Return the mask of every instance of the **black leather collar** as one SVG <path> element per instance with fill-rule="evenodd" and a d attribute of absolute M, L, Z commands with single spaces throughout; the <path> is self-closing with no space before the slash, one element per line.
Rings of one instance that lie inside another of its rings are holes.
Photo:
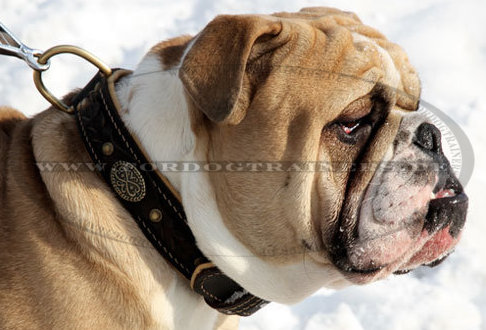
<path fill-rule="evenodd" d="M 99 72 L 74 99 L 72 104 L 78 127 L 87 151 L 95 163 L 99 164 L 100 174 L 115 193 L 121 203 L 130 213 L 146 237 L 160 254 L 181 274 L 190 281 L 191 288 L 203 297 L 208 305 L 224 314 L 251 315 L 269 302 L 250 294 L 234 281 L 225 275 L 206 258 L 198 248 L 194 237 L 190 229 L 178 194 L 164 177 L 150 166 L 151 163 L 141 147 L 127 130 L 119 116 L 119 106 L 115 92 L 115 82 L 120 78 L 132 72 L 118 69 L 107 79 Z"/>

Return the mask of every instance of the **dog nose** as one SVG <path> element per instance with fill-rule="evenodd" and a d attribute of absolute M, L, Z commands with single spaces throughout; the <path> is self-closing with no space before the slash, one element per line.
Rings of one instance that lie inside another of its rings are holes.
<path fill-rule="evenodd" d="M 441 134 L 439 129 L 435 126 L 429 123 L 423 123 L 419 125 L 415 132 L 415 138 L 414 140 L 415 144 L 424 149 L 431 151 L 435 153 L 442 153 L 441 142 Z"/>

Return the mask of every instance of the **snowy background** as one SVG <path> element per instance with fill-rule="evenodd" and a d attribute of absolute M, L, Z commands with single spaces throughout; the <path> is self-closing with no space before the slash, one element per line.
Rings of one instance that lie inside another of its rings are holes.
<path fill-rule="evenodd" d="M 272 304 L 241 322 L 241 328 L 246 330 L 325 329 L 413 330 L 418 329 L 463 330 L 486 329 L 486 199 L 484 191 L 486 178 L 486 0 L 417 0 L 401 1 L 379 0 L 324 0 L 320 1 L 288 0 L 257 1 L 163 0 L 110 0 L 98 1 L 76 0 L 0 0 L 0 20 L 19 36 L 27 45 L 44 50 L 58 44 L 74 44 L 86 48 L 114 67 L 134 68 L 145 52 L 158 41 L 181 34 L 194 34 L 216 15 L 224 13 L 270 13 L 278 11 L 295 11 L 305 6 L 332 6 L 356 12 L 365 23 L 377 28 L 391 39 L 404 47 L 420 74 L 423 84 L 423 99 L 439 108 L 455 120 L 467 133 L 475 149 L 476 162 L 473 176 L 466 188 L 470 198 L 469 220 L 461 242 L 452 256 L 438 268 L 420 270 L 363 287 L 353 287 L 340 291 L 322 290 L 294 307 Z M 29 114 L 33 114 L 49 106 L 36 91 L 32 81 L 30 69 L 18 59 L 2 57 L 0 61 L 0 103 L 14 106 Z M 70 56 L 54 59 L 45 82 L 56 95 L 61 95 L 73 88 L 83 86 L 95 72 L 90 66 Z"/>

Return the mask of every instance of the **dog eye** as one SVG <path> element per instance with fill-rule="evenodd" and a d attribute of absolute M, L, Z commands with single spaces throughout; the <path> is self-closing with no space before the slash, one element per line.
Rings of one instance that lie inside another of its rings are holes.
<path fill-rule="evenodd" d="M 355 121 L 338 123 L 339 126 L 345 134 L 350 135 L 356 130 L 360 127 L 361 123 L 360 119 Z"/>
<path fill-rule="evenodd" d="M 364 139 L 371 130 L 373 124 L 370 117 L 370 113 L 360 118 L 341 118 L 325 127 L 332 129 L 332 130 L 337 138 L 342 142 L 348 144 L 355 144 L 359 141 Z"/>

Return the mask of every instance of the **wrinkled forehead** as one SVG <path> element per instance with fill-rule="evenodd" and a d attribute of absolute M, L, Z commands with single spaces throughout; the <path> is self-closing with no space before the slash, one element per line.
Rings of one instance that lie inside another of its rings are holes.
<path fill-rule="evenodd" d="M 327 8 L 308 8 L 296 13 L 279 13 L 272 15 L 277 19 L 282 20 L 283 28 L 291 36 L 289 41 L 290 49 L 285 55 L 277 58 L 278 63 L 276 73 L 280 78 L 286 78 L 301 86 L 311 88 L 301 95 L 311 101 L 315 97 L 325 98 L 330 97 L 335 100 L 340 100 L 342 104 L 347 104 L 370 92 L 378 83 L 389 88 L 395 99 L 397 107 L 407 110 L 417 110 L 420 93 L 420 83 L 417 73 L 410 63 L 406 54 L 401 47 L 387 40 L 384 35 L 374 29 L 363 24 L 355 14 Z"/>

